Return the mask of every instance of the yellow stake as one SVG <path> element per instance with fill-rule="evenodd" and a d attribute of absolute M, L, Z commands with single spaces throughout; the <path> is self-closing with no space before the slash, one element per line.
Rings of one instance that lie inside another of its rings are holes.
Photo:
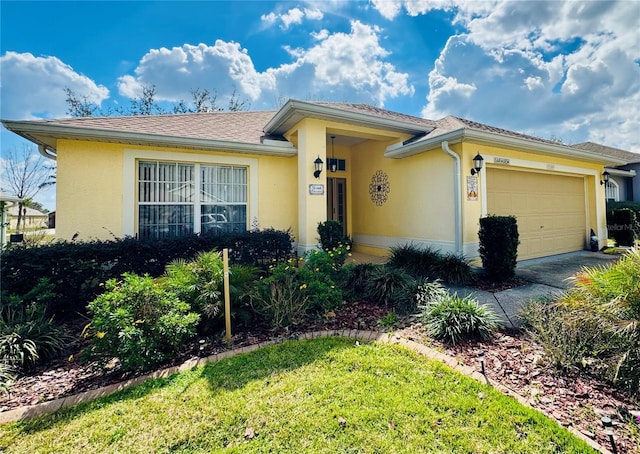
<path fill-rule="evenodd" d="M 224 282 L 225 313 L 226 334 L 226 338 L 227 342 L 231 342 L 231 318 L 230 303 L 229 280 L 229 272 L 228 253 L 228 249 L 224 247 L 223 252 L 223 260 Z"/>

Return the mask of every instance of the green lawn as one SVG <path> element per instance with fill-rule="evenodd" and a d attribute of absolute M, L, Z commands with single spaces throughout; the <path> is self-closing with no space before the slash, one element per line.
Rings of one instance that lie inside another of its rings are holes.
<path fill-rule="evenodd" d="M 353 340 L 332 337 L 305 341 L 290 342 L 224 360 L 164 379 L 152 380 L 142 385 L 96 401 L 33 420 L 0 427 L 0 451 L 27 453 L 107 453 L 217 452 L 366 453 L 594 453 L 591 448 L 549 419 L 488 387 L 401 347 L 378 344 L 355 345 Z"/>

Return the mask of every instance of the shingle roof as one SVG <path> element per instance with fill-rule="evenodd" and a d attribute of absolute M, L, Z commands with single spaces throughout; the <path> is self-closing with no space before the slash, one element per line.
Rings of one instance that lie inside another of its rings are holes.
<path fill-rule="evenodd" d="M 591 142 L 586 142 L 572 145 L 572 147 L 601 155 L 605 157 L 613 157 L 625 161 L 629 164 L 640 163 L 640 154 L 631 152 L 608 146 Z"/>
<path fill-rule="evenodd" d="M 42 120 L 43 124 L 102 130 L 161 135 L 167 136 L 226 141 L 244 143 L 260 143 L 260 139 L 264 134 L 262 128 L 274 115 L 276 111 L 243 111 L 241 112 L 223 112 L 142 116 L 95 117 Z"/>
<path fill-rule="evenodd" d="M 41 217 L 49 216 L 46 214 L 48 213 L 39 212 L 41 211 L 31 208 L 27 207 L 29 208 L 23 208 L 23 214 L 25 209 L 26 209 L 26 216 Z M 13 216 L 18 216 L 18 208 L 20 208 L 16 205 L 11 207 L 7 210 L 10 215 Z"/>
<path fill-rule="evenodd" d="M 392 120 L 402 121 L 415 124 L 415 125 L 429 130 L 437 126 L 435 121 L 383 109 L 367 104 L 338 103 L 322 102 L 312 102 L 315 104 L 331 107 L 342 110 L 370 115 L 381 118 Z"/>

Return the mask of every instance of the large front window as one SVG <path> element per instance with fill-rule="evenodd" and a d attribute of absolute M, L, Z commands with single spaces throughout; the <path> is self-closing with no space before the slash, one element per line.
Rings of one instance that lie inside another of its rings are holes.
<path fill-rule="evenodd" d="M 209 234 L 246 231 L 247 221 L 247 169 L 243 167 L 223 165 L 188 164 L 152 161 L 139 161 L 138 170 L 138 233 L 141 238 L 160 238 L 173 237 L 195 232 Z"/>

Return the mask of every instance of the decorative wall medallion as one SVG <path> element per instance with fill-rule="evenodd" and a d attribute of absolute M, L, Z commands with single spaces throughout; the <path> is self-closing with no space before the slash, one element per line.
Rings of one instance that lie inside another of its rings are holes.
<path fill-rule="evenodd" d="M 390 186 L 387 174 L 381 170 L 377 170 L 371 179 L 371 182 L 369 187 L 369 191 L 371 199 L 377 206 L 380 206 L 386 202 L 390 191 Z"/>

